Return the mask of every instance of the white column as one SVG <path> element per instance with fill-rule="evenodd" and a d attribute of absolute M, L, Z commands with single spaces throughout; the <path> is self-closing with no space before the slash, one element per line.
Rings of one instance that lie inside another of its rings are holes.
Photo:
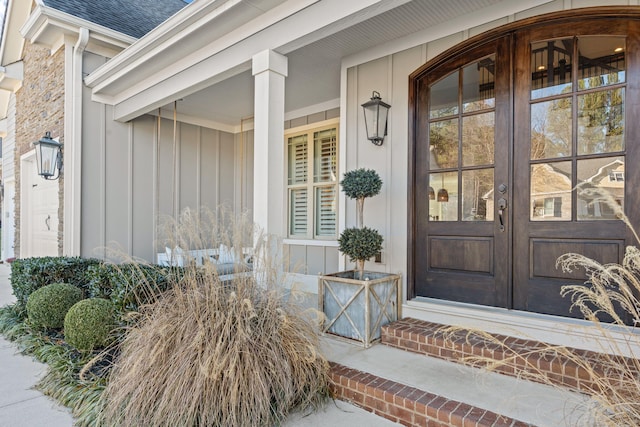
<path fill-rule="evenodd" d="M 266 50 L 254 55 L 252 63 L 252 69 L 255 81 L 254 108 L 254 160 L 253 219 L 255 224 L 262 228 L 264 232 L 284 237 L 286 233 L 285 186 L 285 167 L 284 163 L 285 155 L 284 131 L 285 81 L 288 71 L 288 58 L 270 50 Z"/>

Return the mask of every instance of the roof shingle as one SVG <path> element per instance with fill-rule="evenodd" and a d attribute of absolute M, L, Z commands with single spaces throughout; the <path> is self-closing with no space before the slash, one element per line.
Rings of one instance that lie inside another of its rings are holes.
<path fill-rule="evenodd" d="M 128 35 L 133 37 L 140 38 L 188 4 L 181 0 L 44 0 L 44 5 L 77 17 Z"/>

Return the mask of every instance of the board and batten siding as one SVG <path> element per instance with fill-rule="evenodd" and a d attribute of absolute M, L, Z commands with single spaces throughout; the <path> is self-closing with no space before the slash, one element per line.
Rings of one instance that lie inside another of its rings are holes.
<path fill-rule="evenodd" d="M 222 204 L 239 211 L 250 210 L 252 201 L 251 185 L 253 178 L 253 131 L 234 134 L 177 121 L 174 156 L 174 121 L 170 118 L 163 118 L 158 129 L 158 116 L 144 115 L 126 123 L 114 122 L 112 107 L 92 102 L 90 90 L 85 88 L 83 95 L 82 200 L 81 255 L 85 257 L 111 258 L 109 248 L 131 256 L 155 262 L 156 252 L 164 250 L 164 244 L 156 234 L 156 218 L 179 212 L 186 208 L 197 209 L 204 207 L 214 209 Z M 104 59 L 93 55 L 87 59 L 95 69 Z"/>
<path fill-rule="evenodd" d="M 212 209 L 224 205 L 242 210 L 250 209 L 251 198 L 236 185 L 234 177 L 238 173 L 244 175 L 246 183 L 252 180 L 252 171 L 242 164 L 241 154 L 252 153 L 250 149 L 239 150 L 237 135 L 178 122 L 176 138 L 176 155 L 174 164 L 173 121 L 161 119 L 160 144 L 156 145 L 158 130 L 158 117 L 147 115 L 124 124 L 110 120 L 102 120 L 99 127 L 84 130 L 82 212 L 82 256 L 107 257 L 106 247 L 119 249 L 125 254 L 153 261 L 156 253 L 164 248 L 161 236 L 155 237 L 155 218 L 175 215 L 186 208 L 197 209 L 204 207 Z M 111 107 L 93 105 L 103 117 L 110 117 Z M 245 145 L 253 145 L 250 131 L 245 138 Z"/>
<path fill-rule="evenodd" d="M 346 72 L 346 116 L 348 120 L 343 135 L 347 143 L 343 145 L 341 155 L 345 157 L 346 171 L 364 167 L 378 171 L 383 183 L 380 195 L 364 200 L 364 225 L 378 230 L 384 238 L 381 262 L 368 261 L 364 267 L 368 270 L 395 273 L 406 271 L 407 256 L 408 124 L 408 75 L 424 62 L 424 48 L 420 46 L 409 49 L 362 64 L 348 68 Z M 383 100 L 391 105 L 388 126 L 388 134 L 382 146 L 376 146 L 367 139 L 363 113 L 361 104 L 369 100 L 374 90 L 380 93 Z M 345 211 L 345 227 L 356 226 L 356 202 L 347 198 L 341 193 Z M 354 264 L 346 261 L 346 268 L 353 268 Z"/>

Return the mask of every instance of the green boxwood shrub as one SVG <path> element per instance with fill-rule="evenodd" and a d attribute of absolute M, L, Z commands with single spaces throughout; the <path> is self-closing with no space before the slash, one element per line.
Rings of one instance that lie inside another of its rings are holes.
<path fill-rule="evenodd" d="M 73 285 L 66 283 L 55 283 L 40 288 L 34 291 L 29 297 L 26 306 L 27 314 L 30 324 L 37 329 L 58 329 L 63 327 L 65 316 L 70 308 L 76 303 L 83 299 L 83 291 L 79 288 Z"/>
<path fill-rule="evenodd" d="M 11 265 L 11 282 L 14 294 L 17 300 L 18 307 L 22 309 L 24 308 L 31 293 L 44 286 L 54 283 L 68 283 L 76 286 L 84 290 L 88 296 L 86 273 L 90 266 L 102 264 L 99 259 L 88 259 L 76 257 L 40 257 L 38 258 L 27 258 L 15 260 Z"/>
<path fill-rule="evenodd" d="M 66 342 L 79 350 L 88 351 L 105 347 L 108 343 L 111 331 L 116 327 L 115 320 L 114 306 L 111 301 L 101 298 L 90 298 L 78 302 L 71 307 L 64 318 L 64 333 Z"/>
<path fill-rule="evenodd" d="M 339 250 L 349 256 L 351 262 L 361 261 L 365 261 L 379 253 L 382 249 L 383 238 L 378 231 L 367 227 L 359 228 L 354 227 L 345 229 L 339 238 Z"/>
<path fill-rule="evenodd" d="M 132 263 L 119 264 L 119 265 L 106 263 L 89 267 L 87 274 L 89 297 L 110 299 L 117 312 L 135 311 L 141 303 L 151 302 L 153 298 L 169 288 L 168 276 L 184 274 L 182 268 L 165 268 L 157 266 Z"/>

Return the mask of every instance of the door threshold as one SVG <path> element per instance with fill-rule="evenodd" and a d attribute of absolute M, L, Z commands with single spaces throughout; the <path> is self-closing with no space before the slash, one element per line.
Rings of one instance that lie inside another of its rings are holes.
<path fill-rule="evenodd" d="M 455 302 L 423 297 L 419 297 L 403 303 L 402 316 L 443 324 L 478 329 L 492 333 L 506 335 L 524 339 L 541 341 L 553 344 L 600 352 L 613 353 L 633 357 L 640 357 L 640 328 L 606 324 L 595 324 L 585 320 L 486 306 Z"/>

